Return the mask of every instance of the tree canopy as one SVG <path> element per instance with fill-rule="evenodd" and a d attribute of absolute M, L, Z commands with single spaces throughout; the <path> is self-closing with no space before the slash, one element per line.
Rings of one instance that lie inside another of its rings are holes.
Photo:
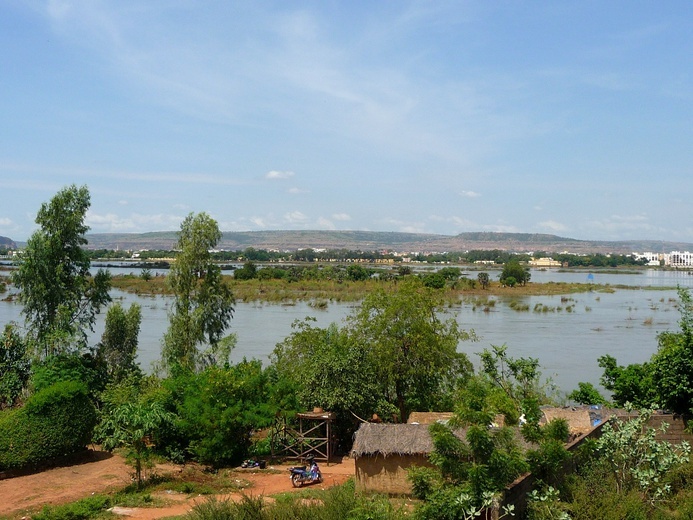
<path fill-rule="evenodd" d="M 450 390 L 457 382 L 460 377 L 466 377 L 472 370 L 471 364 L 466 355 L 457 351 L 459 341 L 474 339 L 474 332 L 463 331 L 454 317 L 442 321 L 439 316 L 443 309 L 440 301 L 431 290 L 414 279 L 401 283 L 393 293 L 379 289 L 368 295 L 357 312 L 349 317 L 348 324 L 357 341 L 368 346 L 378 381 L 386 398 L 397 405 L 400 420 L 405 422 L 411 410 L 431 410 L 442 404 L 439 400 L 441 394 Z"/>
<path fill-rule="evenodd" d="M 46 356 L 72 349 L 80 350 L 86 347 L 86 330 L 93 330 L 96 315 L 109 301 L 110 275 L 101 269 L 93 278 L 90 274 L 90 259 L 83 247 L 87 242 L 85 235 L 89 228 L 84 222 L 86 213 L 90 206 L 90 195 L 86 186 L 79 187 L 72 185 L 61 190 L 47 203 L 42 204 L 35 221 L 40 227 L 29 239 L 12 278 L 15 285 L 20 289 L 19 297 L 27 324 L 29 337 L 37 355 Z"/>
<path fill-rule="evenodd" d="M 210 251 L 216 246 L 221 237 L 217 222 L 205 213 L 195 214 L 190 213 L 181 225 L 177 247 L 179 252 L 170 270 L 168 282 L 174 294 L 174 302 L 170 317 L 170 323 L 163 342 L 163 363 L 170 368 L 181 368 L 193 370 L 199 367 L 203 358 L 197 347 L 207 344 L 213 352 L 219 343 L 232 318 L 234 299 L 230 288 L 222 279 L 220 267 L 213 262 Z"/>

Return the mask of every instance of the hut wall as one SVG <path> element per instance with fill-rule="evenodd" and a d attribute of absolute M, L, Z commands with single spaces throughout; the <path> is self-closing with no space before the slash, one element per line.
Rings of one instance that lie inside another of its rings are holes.
<path fill-rule="evenodd" d="M 386 457 L 379 455 L 365 455 L 357 458 L 355 462 L 356 488 L 360 491 L 375 492 L 393 495 L 403 495 L 412 493 L 411 483 L 407 479 L 407 469 L 413 466 L 432 466 L 425 455 L 421 454 L 411 455 L 403 455 L 393 454 Z"/>

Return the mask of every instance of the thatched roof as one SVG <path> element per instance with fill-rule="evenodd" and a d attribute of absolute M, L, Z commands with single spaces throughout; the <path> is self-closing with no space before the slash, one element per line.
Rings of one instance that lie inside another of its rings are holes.
<path fill-rule="evenodd" d="M 559 418 L 567 421 L 569 428 L 571 434 L 583 434 L 593 430 L 593 425 L 592 420 L 588 409 L 582 407 L 576 408 L 562 408 L 546 407 L 542 409 L 545 424 Z"/>
<path fill-rule="evenodd" d="M 419 412 L 415 411 L 410 413 L 407 423 L 410 424 L 432 424 L 437 422 L 446 423 L 454 416 L 454 412 Z"/>
<path fill-rule="evenodd" d="M 378 454 L 386 457 L 390 455 L 428 455 L 433 451 L 434 445 L 429 430 L 429 424 L 390 424 L 362 423 L 355 435 L 355 439 L 351 452 L 352 457 L 357 458 L 366 455 L 374 455 Z M 463 440 L 466 434 L 465 430 L 461 429 L 453 433 Z"/>
<path fill-rule="evenodd" d="M 419 424 L 390 424 L 362 423 L 356 433 L 351 453 L 352 457 L 356 458 L 366 455 L 380 454 L 386 456 L 395 454 L 399 455 L 428 454 L 432 452 L 434 447 L 429 431 L 429 425 Z"/>

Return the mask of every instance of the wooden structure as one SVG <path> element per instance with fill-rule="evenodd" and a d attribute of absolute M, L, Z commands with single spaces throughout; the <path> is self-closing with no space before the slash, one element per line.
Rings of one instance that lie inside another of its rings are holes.
<path fill-rule="evenodd" d="M 310 456 L 314 457 L 316 460 L 329 462 L 332 456 L 335 443 L 332 424 L 335 419 L 335 414 L 331 412 L 326 412 L 316 407 L 312 412 L 298 413 L 297 417 L 298 423 L 297 428 L 289 425 L 285 415 L 279 416 L 276 421 L 271 433 L 270 443 L 273 457 L 277 456 L 303 460 Z"/>

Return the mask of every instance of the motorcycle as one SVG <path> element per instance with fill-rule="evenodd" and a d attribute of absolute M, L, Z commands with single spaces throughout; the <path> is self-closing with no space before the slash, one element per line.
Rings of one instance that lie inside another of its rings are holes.
<path fill-rule="evenodd" d="M 306 459 L 309 464 L 309 469 L 305 466 L 297 466 L 289 468 L 292 485 L 297 488 L 309 483 L 323 483 L 323 478 L 321 472 L 317 464 L 313 458 Z"/>

